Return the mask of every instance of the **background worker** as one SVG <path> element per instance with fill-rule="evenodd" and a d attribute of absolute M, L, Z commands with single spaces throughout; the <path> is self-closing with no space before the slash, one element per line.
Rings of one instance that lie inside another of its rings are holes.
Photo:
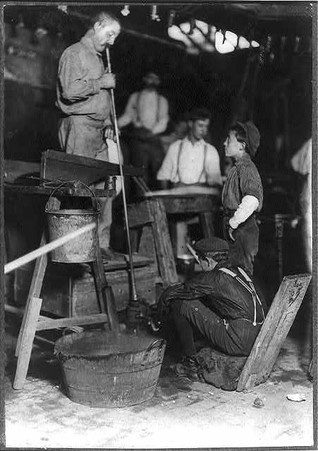
<path fill-rule="evenodd" d="M 114 132 L 111 115 L 111 96 L 109 90 L 116 87 L 115 75 L 105 70 L 102 55 L 106 48 L 113 45 L 121 30 L 119 20 L 110 13 L 102 11 L 91 19 L 89 29 L 80 41 L 68 47 L 61 56 L 59 63 L 57 85 L 57 105 L 62 113 L 62 119 L 60 120 L 58 136 L 61 147 L 66 153 L 88 157 L 105 161 L 109 161 L 106 139 L 114 139 Z M 99 238 L 102 254 L 108 258 L 112 258 L 113 254 L 109 246 L 112 217 L 112 198 L 100 198 L 101 204 L 101 211 L 99 225 Z M 104 183 L 95 186 L 96 188 L 103 187 Z"/>
<path fill-rule="evenodd" d="M 295 172 L 296 172 L 302 176 L 302 185 L 300 191 L 299 201 L 301 214 L 303 223 L 302 232 L 306 261 L 306 270 L 312 273 L 312 185 L 311 181 L 312 173 L 312 137 L 306 141 L 291 159 L 291 165 Z"/>
<path fill-rule="evenodd" d="M 130 149 L 130 163 L 136 166 L 143 166 L 146 170 L 145 180 L 148 186 L 152 188 L 156 186 L 156 175 L 162 161 L 164 155 L 162 146 L 159 135 L 166 130 L 169 119 L 169 107 L 167 99 L 158 92 L 160 84 L 160 79 L 158 75 L 153 72 L 148 72 L 143 79 L 143 87 L 141 91 L 135 92 L 130 96 L 123 115 L 118 118 L 118 125 L 121 130 L 131 124 L 130 131 L 128 128 L 126 134 L 128 137 L 127 144 Z"/>
<path fill-rule="evenodd" d="M 193 330 L 197 330 L 208 340 L 210 347 L 232 356 L 248 356 L 266 315 L 266 303 L 259 289 L 255 287 L 254 281 L 241 267 L 233 265 L 227 259 L 229 247 L 227 242 L 217 237 L 200 240 L 194 246 L 203 272 L 199 273 L 184 283 L 171 286 L 164 291 L 159 300 L 159 309 L 163 317 L 168 315 L 173 318 L 181 345 L 182 360 L 176 367 L 176 373 L 193 381 L 198 379 L 198 366 L 196 358 L 197 350 L 195 346 Z"/>
<path fill-rule="evenodd" d="M 188 120 L 188 132 L 186 138 L 177 140 L 170 146 L 159 170 L 157 176 L 162 188 L 166 190 L 170 186 L 174 187 L 209 186 L 217 186 L 221 187 L 222 181 L 219 155 L 215 147 L 205 141 L 210 125 L 210 114 L 208 110 L 204 108 L 196 108 L 190 112 Z M 177 255 L 181 255 L 187 253 L 186 242 L 188 241 L 187 234 L 187 225 L 185 221 L 177 221 L 177 228 L 178 241 L 177 250 Z"/>
<path fill-rule="evenodd" d="M 160 137 L 161 142 L 163 147 L 164 155 L 166 155 L 168 151 L 170 146 L 176 141 L 185 138 L 188 132 L 188 124 L 186 118 L 181 116 L 170 122 L 168 126 L 166 133 L 162 134 Z"/>
<path fill-rule="evenodd" d="M 256 219 L 255 213 L 261 210 L 263 202 L 263 189 L 261 179 L 258 171 L 251 159 L 255 156 L 260 143 L 260 135 L 258 129 L 251 121 L 245 123 L 237 122 L 229 131 L 224 144 L 225 150 L 225 156 L 234 159 L 234 165 L 229 172 L 222 191 L 222 202 L 224 211 L 223 226 L 225 238 L 228 240 L 230 247 L 229 257 L 234 264 L 241 266 L 251 274 L 253 274 L 253 265 L 255 257 L 258 251 L 259 239 L 259 230 Z"/>

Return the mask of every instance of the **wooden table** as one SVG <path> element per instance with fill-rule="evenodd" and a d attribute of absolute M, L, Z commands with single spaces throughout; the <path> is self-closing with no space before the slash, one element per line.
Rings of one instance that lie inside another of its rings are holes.
<path fill-rule="evenodd" d="M 220 192 L 218 188 L 210 187 L 194 187 L 185 187 L 175 188 L 168 190 L 159 190 L 145 193 L 145 198 L 152 198 L 160 200 L 163 202 L 168 218 L 169 222 L 173 224 L 178 220 L 185 220 L 192 216 L 198 216 L 204 238 L 208 238 L 214 236 L 214 223 L 215 213 L 219 210 L 220 202 Z"/>

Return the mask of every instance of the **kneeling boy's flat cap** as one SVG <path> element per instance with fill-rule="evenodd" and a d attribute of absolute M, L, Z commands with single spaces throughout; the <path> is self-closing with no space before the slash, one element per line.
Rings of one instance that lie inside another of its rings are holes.
<path fill-rule="evenodd" d="M 202 239 L 195 243 L 193 247 L 198 254 L 217 253 L 226 252 L 229 250 L 229 246 L 227 242 L 227 241 L 217 237 L 210 237 L 212 238 L 208 238 Z"/>

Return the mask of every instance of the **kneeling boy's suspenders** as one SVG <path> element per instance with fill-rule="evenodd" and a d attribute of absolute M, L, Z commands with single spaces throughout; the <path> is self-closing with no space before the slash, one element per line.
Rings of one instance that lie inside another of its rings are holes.
<path fill-rule="evenodd" d="M 262 304 L 251 279 L 243 269 L 239 267 L 237 267 L 239 271 L 242 275 L 244 277 L 245 281 L 232 271 L 227 268 L 219 268 L 219 270 L 225 273 L 230 275 L 234 278 L 243 286 L 249 291 L 252 296 L 254 308 L 254 316 L 253 325 L 255 326 L 258 324 L 262 324 L 264 321 L 265 317 L 263 308 Z M 263 320 L 261 323 L 257 323 L 256 320 L 256 301 L 259 301 L 258 302 L 261 307 L 263 316 Z"/>

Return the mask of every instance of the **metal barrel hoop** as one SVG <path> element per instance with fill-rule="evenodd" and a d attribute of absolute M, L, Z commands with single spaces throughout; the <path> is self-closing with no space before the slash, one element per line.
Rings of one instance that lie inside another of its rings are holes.
<path fill-rule="evenodd" d="M 162 358 L 162 350 L 165 345 L 165 340 L 160 338 L 152 342 L 147 348 L 143 357 L 143 359 L 141 363 L 141 365 L 145 365 L 148 363 L 144 360 L 148 359 L 148 358 L 150 351 L 157 348 L 158 350 L 158 357 L 159 357 L 158 361 L 160 362 Z"/>

